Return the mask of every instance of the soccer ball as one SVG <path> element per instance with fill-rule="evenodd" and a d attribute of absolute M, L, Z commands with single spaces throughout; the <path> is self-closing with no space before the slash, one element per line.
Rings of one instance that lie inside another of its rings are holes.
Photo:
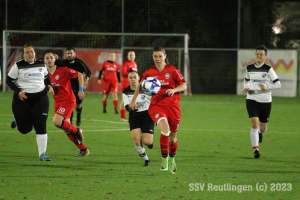
<path fill-rule="evenodd" d="M 141 86 L 145 94 L 150 95 L 150 96 L 155 95 L 159 92 L 161 88 L 161 84 L 159 80 L 157 78 L 153 77 L 148 77 L 144 79 L 142 83 L 142 86 Z"/>

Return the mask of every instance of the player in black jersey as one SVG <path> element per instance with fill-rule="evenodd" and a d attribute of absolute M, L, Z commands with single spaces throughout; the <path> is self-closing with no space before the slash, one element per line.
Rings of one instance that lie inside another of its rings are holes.
<path fill-rule="evenodd" d="M 24 59 L 17 62 L 13 65 L 7 76 L 6 83 L 14 92 L 12 104 L 12 108 L 15 119 L 18 125 L 18 130 L 23 134 L 28 134 L 34 126 L 36 133 L 36 139 L 38 147 L 40 161 L 50 161 L 50 160 L 45 153 L 47 148 L 47 140 L 48 138 L 46 128 L 46 124 L 48 116 L 49 106 L 49 100 L 47 94 L 47 90 L 53 94 L 53 90 L 46 66 L 43 61 L 35 60 L 35 52 L 32 45 L 23 45 L 24 54 L 23 55 Z"/>
<path fill-rule="evenodd" d="M 65 66 L 70 68 L 81 73 L 85 76 L 84 86 L 85 86 L 89 83 L 88 82 L 91 77 L 91 72 L 88 66 L 81 60 L 77 58 L 76 57 L 75 49 L 73 47 L 69 47 L 66 49 L 66 53 L 67 59 L 62 59 L 56 60 L 55 64 L 58 66 Z M 75 108 L 77 112 L 77 119 L 76 123 L 77 127 L 79 127 L 81 123 L 82 103 L 83 99 L 82 101 L 78 96 L 79 88 L 79 83 L 77 78 L 70 80 L 73 92 L 76 98 L 76 106 Z M 70 118 L 71 123 L 72 123 L 73 115 L 73 111 L 72 114 Z"/>
<path fill-rule="evenodd" d="M 147 167 L 150 166 L 150 161 L 142 144 L 146 145 L 150 149 L 154 148 L 153 147 L 154 123 L 148 113 L 149 106 L 150 104 L 151 96 L 144 94 L 142 91 L 137 98 L 136 102 L 136 106 L 137 110 L 132 110 L 129 108 L 129 104 L 131 101 L 135 91 L 136 87 L 139 82 L 139 77 L 137 72 L 131 69 L 128 75 L 128 79 L 131 85 L 123 90 L 123 94 L 124 104 L 126 109 L 129 113 L 129 125 L 132 137 L 134 141 L 136 149 L 140 156 L 145 162 L 143 166 Z"/>

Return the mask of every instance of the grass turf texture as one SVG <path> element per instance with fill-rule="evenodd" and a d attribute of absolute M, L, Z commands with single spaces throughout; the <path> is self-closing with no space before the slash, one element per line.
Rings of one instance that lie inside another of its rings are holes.
<path fill-rule="evenodd" d="M 52 124 L 52 119 L 54 115 L 53 100 L 50 95 L 50 109 L 48 123 L 48 143 L 47 154 L 52 160 L 48 162 L 38 161 L 38 151 L 34 132 L 23 135 L 16 130 L 9 127 L 13 116 L 11 108 L 12 93 L 0 93 L 0 132 L 1 136 L 0 145 L 1 149 L 0 168 L 0 199 L 299 199 L 299 141 L 300 137 L 299 126 L 299 98 L 273 98 L 273 105 L 268 130 L 264 135 L 264 139 L 260 147 L 261 159 L 254 159 L 249 135 L 250 123 L 245 106 L 245 97 L 232 95 L 195 95 L 181 98 L 182 119 L 178 134 L 178 149 L 176 157 L 177 171 L 175 175 L 160 171 L 161 158 L 159 144 L 160 131 L 155 128 L 154 143 L 154 150 L 145 149 L 151 161 L 151 167 L 142 167 L 143 162 L 136 152 L 127 122 L 121 122 L 119 115 L 114 114 L 111 96 L 108 102 L 107 114 L 102 114 L 102 94 L 87 94 L 83 106 L 81 127 L 85 138 L 85 143 L 90 151 L 90 155 L 80 158 L 74 157 L 79 151 L 63 132 Z M 219 185 L 229 184 L 234 185 L 252 185 L 252 191 L 208 191 L 208 183 Z M 285 183 L 292 183 L 292 191 L 271 191 L 271 183 L 279 183 L 278 188 Z M 203 191 L 191 191 L 190 183 L 206 183 Z M 267 184 L 266 192 L 255 191 L 257 182 Z"/>

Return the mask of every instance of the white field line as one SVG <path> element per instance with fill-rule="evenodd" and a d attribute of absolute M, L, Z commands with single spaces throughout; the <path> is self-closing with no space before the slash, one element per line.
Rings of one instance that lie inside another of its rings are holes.
<path fill-rule="evenodd" d="M 182 130 L 185 131 L 190 131 L 209 132 L 243 132 L 241 133 L 250 132 L 247 130 L 233 130 L 227 129 L 229 130 L 215 129 L 189 129 L 179 128 L 179 134 Z M 93 130 L 83 129 L 84 132 L 95 132 L 116 131 L 129 131 L 129 127 L 128 129 L 105 129 Z M 94 119 L 84 120 L 83 118 L 83 121 L 103 122 L 106 123 L 113 123 L 122 124 L 128 126 L 128 123 L 124 122 L 120 122 L 104 120 L 98 120 Z M 293 134 L 300 134 L 300 132 L 287 132 L 271 131 L 267 131 L 270 133 L 274 133 Z M 14 132 L 16 131 L 0 131 L 0 133 L 7 133 Z M 6 115 L 1 115 L 0 113 L 0 118 L 1 116 L 5 117 L 9 117 Z M 61 130 L 56 130 L 58 131 L 50 131 L 53 132 L 61 132 Z M 100 127 L 98 126 L 86 126 L 89 127 Z M 0 124 L 1 125 L 7 125 L 9 124 Z M 48 117 L 51 118 L 53 117 Z M 10 124 L 8 125 L 10 126 Z M 85 127 L 84 125 L 83 127 Z"/>
<path fill-rule="evenodd" d="M 121 131 L 128 131 L 128 132 L 130 131 L 129 128 L 127 129 L 109 129 L 93 130 L 89 130 L 85 129 L 84 128 L 83 133 L 86 132 L 106 132 Z M 48 129 L 47 133 L 52 133 L 59 132 L 64 133 L 63 130 L 59 129 L 54 131 L 50 130 L 50 132 Z M 18 132 L 17 129 L 16 130 L 8 131 L 0 131 L 0 133 L 13 133 Z M 35 131 L 30 131 L 33 132 Z"/>

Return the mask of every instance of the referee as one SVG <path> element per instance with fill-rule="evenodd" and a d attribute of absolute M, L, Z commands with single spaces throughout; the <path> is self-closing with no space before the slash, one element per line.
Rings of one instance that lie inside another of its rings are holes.
<path fill-rule="evenodd" d="M 129 105 L 135 92 L 136 87 L 139 82 L 139 77 L 137 72 L 131 69 L 130 70 L 128 75 L 128 79 L 131 85 L 123 90 L 123 96 L 124 104 L 126 109 L 129 113 L 129 125 L 132 137 L 134 139 L 135 147 L 137 151 L 140 156 L 145 162 L 143 166 L 147 167 L 150 166 L 150 161 L 142 144 L 146 145 L 151 150 L 153 146 L 154 122 L 149 115 L 148 111 L 151 99 L 151 96 L 147 95 L 142 92 L 138 95 L 136 102 L 136 106 L 137 110 L 130 110 Z"/>
<path fill-rule="evenodd" d="M 88 82 L 91 77 L 91 72 L 88 66 L 81 60 L 77 58 L 76 57 L 75 48 L 71 47 L 66 48 L 66 53 L 67 59 L 60 60 L 56 60 L 55 64 L 58 66 L 65 66 L 81 73 L 85 76 L 84 86 L 87 86 Z M 76 124 L 78 128 L 81 124 L 82 100 L 79 98 L 78 94 L 79 90 L 79 83 L 77 78 L 75 78 L 70 80 L 73 92 L 76 98 L 76 103 L 77 119 Z M 70 118 L 71 123 L 72 123 L 73 115 L 73 111 L 72 114 Z"/>
<path fill-rule="evenodd" d="M 48 138 L 46 128 L 46 124 L 48 116 L 49 106 L 49 100 L 47 94 L 46 87 L 50 93 L 54 93 L 48 73 L 47 68 L 43 61 L 35 60 L 35 52 L 32 45 L 27 44 L 23 46 L 23 56 L 24 60 L 20 60 L 13 65 L 7 76 L 7 84 L 14 92 L 12 104 L 12 110 L 16 121 L 18 125 L 18 129 L 22 134 L 26 134 L 32 130 L 32 126 L 35 129 L 40 161 L 50 161 L 50 160 L 45 153 L 47 148 L 47 140 Z"/>

